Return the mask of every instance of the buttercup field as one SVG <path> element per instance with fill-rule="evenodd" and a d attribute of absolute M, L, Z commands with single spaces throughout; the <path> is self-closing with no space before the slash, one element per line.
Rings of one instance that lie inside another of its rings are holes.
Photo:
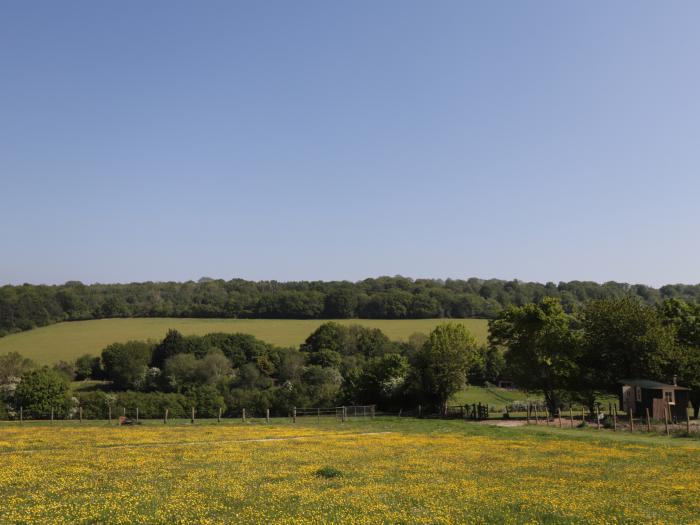
<path fill-rule="evenodd" d="M 437 524 L 480 523 L 695 523 L 700 507 L 696 494 L 700 491 L 698 442 L 660 442 L 655 438 L 594 435 L 593 431 L 467 426 L 460 422 L 414 421 L 381 418 L 343 423 L 333 420 L 301 422 L 236 422 L 162 425 L 156 424 L 132 428 L 90 424 L 49 425 L 2 426 L 3 439 L 0 443 L 0 496 L 6 503 L 0 511 L 0 521 L 11 523 L 311 523 L 414 523 Z"/>

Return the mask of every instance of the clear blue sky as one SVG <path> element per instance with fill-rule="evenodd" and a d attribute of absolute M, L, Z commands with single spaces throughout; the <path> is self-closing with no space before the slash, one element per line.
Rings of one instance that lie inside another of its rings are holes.
<path fill-rule="evenodd" d="M 442 278 L 488 277 L 529 280 L 613 280 L 653 284 L 700 281 L 700 2 L 394 1 L 164 2 L 6 1 L 0 5 L 0 283 L 110 282 L 196 279 L 202 276 L 259 279 L 357 279 L 384 274 Z"/>

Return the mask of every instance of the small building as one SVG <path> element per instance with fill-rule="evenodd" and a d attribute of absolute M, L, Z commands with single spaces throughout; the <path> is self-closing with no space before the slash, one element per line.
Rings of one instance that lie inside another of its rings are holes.
<path fill-rule="evenodd" d="M 625 412 L 632 411 L 633 416 L 645 417 L 647 408 L 652 419 L 663 420 L 665 407 L 668 406 L 672 420 L 686 420 L 689 401 L 689 389 L 675 384 L 667 384 L 645 379 L 624 379 L 619 381 L 622 385 L 621 400 L 622 408 Z"/>

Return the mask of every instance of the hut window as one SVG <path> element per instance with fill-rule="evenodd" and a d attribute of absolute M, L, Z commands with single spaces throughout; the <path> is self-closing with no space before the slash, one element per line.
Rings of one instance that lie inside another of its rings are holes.
<path fill-rule="evenodd" d="M 664 400 L 670 404 L 674 404 L 674 391 L 670 390 L 666 391 L 664 391 Z"/>
<path fill-rule="evenodd" d="M 635 387 L 635 393 L 637 403 L 642 401 L 642 388 L 640 387 Z"/>

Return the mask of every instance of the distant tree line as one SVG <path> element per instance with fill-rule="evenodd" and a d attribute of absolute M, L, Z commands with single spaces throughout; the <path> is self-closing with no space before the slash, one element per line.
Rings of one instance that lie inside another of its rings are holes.
<path fill-rule="evenodd" d="M 472 279 L 466 280 L 446 280 L 412 279 L 398 276 L 369 279 L 357 282 L 288 282 L 203 279 L 181 283 L 172 282 L 86 285 L 76 281 L 54 286 L 28 284 L 0 287 L 0 336 L 62 321 L 125 317 L 186 317 L 330 319 L 351 318 L 400 319 L 435 318 L 494 318 L 506 307 L 537 303 L 548 296 L 557 299 L 566 313 L 578 312 L 587 301 L 628 296 L 635 297 L 646 304 L 657 304 L 666 299 L 676 298 L 692 302 L 700 301 L 700 285 L 669 285 L 656 289 L 645 286 L 611 282 L 603 284 L 575 281 L 557 284 L 550 282 L 545 284 L 514 281 Z"/>

